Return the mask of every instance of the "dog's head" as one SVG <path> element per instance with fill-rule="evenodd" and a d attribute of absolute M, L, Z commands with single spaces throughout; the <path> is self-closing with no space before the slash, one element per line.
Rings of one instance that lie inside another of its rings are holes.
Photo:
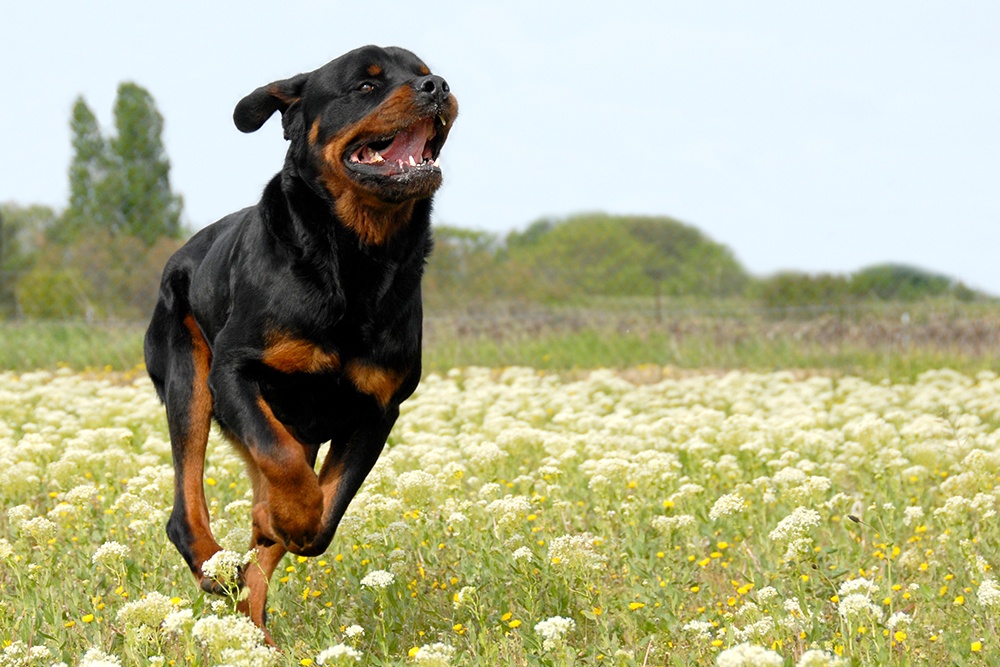
<path fill-rule="evenodd" d="M 377 224 L 358 221 L 362 218 L 386 218 L 388 210 L 398 219 L 398 207 L 430 197 L 442 184 L 439 154 L 458 112 L 458 104 L 445 79 L 431 73 L 425 64 L 410 51 L 396 47 L 365 46 L 349 52 L 316 70 L 262 86 L 239 102 L 234 113 L 235 124 L 243 133 L 258 130 L 275 111 L 281 111 L 285 137 L 292 142 L 288 155 L 301 175 L 333 198 L 336 211 L 349 226 Z"/>

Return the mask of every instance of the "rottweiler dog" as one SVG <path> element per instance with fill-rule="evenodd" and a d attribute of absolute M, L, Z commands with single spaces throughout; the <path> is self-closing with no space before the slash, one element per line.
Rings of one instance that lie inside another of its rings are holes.
<path fill-rule="evenodd" d="M 201 565 L 221 548 L 211 533 L 203 483 L 207 439 L 212 418 L 244 458 L 253 489 L 252 543 L 257 560 L 241 574 L 249 593 L 241 607 L 263 629 L 267 590 L 272 572 L 286 551 L 310 557 L 325 552 L 346 509 L 380 454 L 403 402 L 420 381 L 422 321 L 421 276 L 432 242 L 430 227 L 431 198 L 442 182 L 439 155 L 459 109 L 446 81 L 405 48 L 364 46 L 315 70 L 257 88 L 237 104 L 233 118 L 239 131 L 255 132 L 278 110 L 289 146 L 282 170 L 266 185 L 259 203 L 228 216 L 198 232 L 167 263 L 144 347 L 147 370 L 166 409 L 175 473 L 175 500 L 166 531 L 205 591 L 221 592 L 219 584 L 204 575 Z M 321 444 L 331 445 L 318 474 L 314 468 Z"/>

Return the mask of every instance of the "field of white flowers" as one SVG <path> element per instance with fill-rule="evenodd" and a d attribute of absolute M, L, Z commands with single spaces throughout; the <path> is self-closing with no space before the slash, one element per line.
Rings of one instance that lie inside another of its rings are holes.
<path fill-rule="evenodd" d="M 906 385 L 784 373 L 671 375 L 648 368 L 643 382 L 630 382 L 608 370 L 567 377 L 516 368 L 499 371 L 468 369 L 427 377 L 404 410 L 379 463 L 356 498 L 327 555 L 315 558 L 285 557 L 271 585 L 269 627 L 282 652 L 262 646 L 260 632 L 233 611 L 234 600 L 203 595 L 162 530 L 172 500 L 172 472 L 163 412 L 147 379 L 54 372 L 0 375 L 0 666 L 105 665 L 751 665 L 988 665 L 1000 662 L 1000 588 L 992 568 L 1000 564 L 1000 377 L 936 371 Z M 238 456 L 213 435 L 206 480 L 215 532 L 224 546 L 242 556 L 249 540 L 249 485 Z"/>

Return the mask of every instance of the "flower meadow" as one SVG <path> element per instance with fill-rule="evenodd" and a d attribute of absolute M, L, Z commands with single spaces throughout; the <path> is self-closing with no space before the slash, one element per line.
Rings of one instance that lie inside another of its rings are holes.
<path fill-rule="evenodd" d="M 221 597 L 203 594 L 163 532 L 174 483 L 164 415 L 145 377 L 85 375 L 66 370 L 0 375 L 0 667 L 144 665 L 622 665 L 987 665 L 1000 663 L 1000 585 L 994 568 L 1000 564 L 1000 377 L 931 370 L 902 385 L 811 374 L 677 374 L 653 368 L 631 377 L 605 370 L 561 376 L 525 368 L 467 369 L 428 376 L 404 407 L 388 446 L 353 503 L 326 555 L 314 558 L 287 556 L 275 573 L 269 599 L 269 628 L 281 651 L 264 646 L 262 633 L 234 611 L 240 587 Z M 255 566 L 249 553 L 250 489 L 238 454 L 213 433 L 205 479 L 215 533 L 224 548 L 210 566 L 219 583 L 233 582 L 238 568 Z"/>

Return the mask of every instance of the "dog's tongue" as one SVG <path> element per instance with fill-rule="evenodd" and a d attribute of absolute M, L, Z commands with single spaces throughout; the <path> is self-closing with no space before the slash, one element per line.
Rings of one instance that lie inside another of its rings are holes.
<path fill-rule="evenodd" d="M 397 134 L 390 145 L 381 152 L 382 157 L 391 164 L 401 160 L 404 164 L 410 163 L 411 156 L 414 162 L 418 164 L 423 161 L 425 147 L 433 132 L 433 121 L 427 120 L 416 123 Z"/>

